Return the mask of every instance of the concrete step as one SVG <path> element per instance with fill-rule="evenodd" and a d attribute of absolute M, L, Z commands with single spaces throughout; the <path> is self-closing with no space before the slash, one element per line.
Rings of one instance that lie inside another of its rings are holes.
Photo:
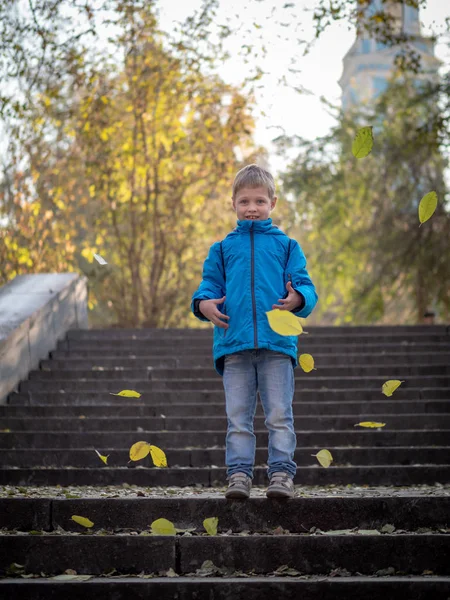
<path fill-rule="evenodd" d="M 207 560 L 231 569 L 263 574 L 272 572 L 286 563 L 305 574 L 325 574 L 338 567 L 347 569 L 352 574 L 360 573 L 370 575 L 388 567 L 413 575 L 420 575 L 427 569 L 438 575 L 450 576 L 450 565 L 448 558 L 450 551 L 450 536 L 442 534 L 428 535 L 401 534 L 383 535 L 287 535 L 283 536 L 265 535 L 241 536 L 237 535 L 176 537 L 172 536 L 90 535 L 8 535 L 0 535 L 0 564 L 4 565 L 13 562 L 23 565 L 27 572 L 52 574 L 61 573 L 68 568 L 76 570 L 80 574 L 86 573 L 99 575 L 114 569 L 119 573 L 152 573 L 173 568 L 184 574 L 195 572 Z"/>
<path fill-rule="evenodd" d="M 162 380 L 175 378 L 180 379 L 202 379 L 206 380 L 218 377 L 215 369 L 202 366 L 181 368 L 161 367 L 130 368 L 120 367 L 107 368 L 94 365 L 91 369 L 56 369 L 34 370 L 29 373 L 29 380 L 68 380 L 91 379 L 103 380 L 118 379 L 139 379 Z M 304 373 L 301 369 L 295 369 L 296 379 L 304 379 L 307 374 L 311 379 L 316 375 L 326 379 L 341 377 L 369 378 L 374 377 L 404 378 L 414 376 L 450 375 L 450 364 L 442 363 L 427 365 L 411 365 L 405 364 L 381 365 L 375 364 L 338 366 L 324 367 L 316 364 L 316 370 L 308 374 Z"/>
<path fill-rule="evenodd" d="M 115 397 L 113 402 L 105 400 L 100 403 L 94 403 L 61 404 L 53 403 L 36 405 L 16 404 L 0 405 L 0 426 L 4 417 L 79 417 L 83 415 L 88 418 L 93 417 L 158 417 L 163 414 L 167 417 L 200 417 L 225 415 L 225 406 L 223 402 L 212 403 L 150 404 L 139 403 L 140 399 L 131 399 L 130 404 L 124 401 L 118 402 Z M 398 402 L 387 399 L 383 401 L 339 402 L 328 401 L 316 402 L 307 402 L 296 400 L 293 404 L 293 412 L 295 417 L 321 415 L 347 415 L 361 414 L 384 415 L 450 413 L 450 400 L 415 400 Z M 256 416 L 263 416 L 263 410 L 258 399 L 256 411 Z"/>
<path fill-rule="evenodd" d="M 173 351 L 175 346 L 177 354 L 194 349 L 206 352 L 212 348 L 212 338 L 197 339 L 192 337 L 165 339 L 159 339 L 144 338 L 134 339 L 125 337 L 109 338 L 94 337 L 82 339 L 67 339 L 58 343 L 56 350 L 82 350 L 87 349 L 92 350 L 109 349 L 119 345 L 121 350 L 134 350 L 138 352 L 144 350 L 148 353 L 161 350 L 161 352 Z M 396 344 L 398 350 L 406 346 L 413 346 L 417 344 L 442 344 L 448 346 L 450 342 L 450 336 L 443 334 L 406 334 L 368 335 L 364 334 L 351 336 L 345 335 L 308 335 L 298 336 L 298 348 L 313 348 L 318 346 L 327 347 L 329 351 L 333 348 L 347 349 L 354 345 L 365 346 Z"/>
<path fill-rule="evenodd" d="M 170 432 L 191 431 L 202 432 L 222 430 L 226 432 L 227 420 L 225 416 L 153 417 L 87 417 L 83 415 L 80 417 L 3 417 L 0 424 L 0 429 L 8 429 L 13 432 L 30 431 L 63 431 L 67 432 L 72 431 L 85 432 L 92 431 L 125 431 L 129 432 L 142 431 L 166 431 Z M 380 421 L 386 423 L 385 428 L 400 430 L 450 430 L 450 414 L 431 414 L 373 415 L 365 413 L 356 413 L 345 415 L 320 415 L 316 416 L 302 415 L 296 419 L 295 425 L 298 430 L 317 431 L 329 430 L 330 431 L 351 429 L 361 421 Z M 265 416 L 256 416 L 254 422 L 255 429 L 262 430 L 265 426 Z"/>
<path fill-rule="evenodd" d="M 24 531 L 31 530 L 52 531 L 61 528 L 68 532 L 81 532 L 80 526 L 71 519 L 72 515 L 87 515 L 94 523 L 91 531 L 125 532 L 130 531 L 148 531 L 149 523 L 163 515 L 179 529 L 189 529 L 198 534 L 204 533 L 203 520 L 206 516 L 218 517 L 218 533 L 246 531 L 250 533 L 272 533 L 275 528 L 281 527 L 291 533 L 300 534 L 307 533 L 313 527 L 323 532 L 347 529 L 380 529 L 387 524 L 393 525 L 396 530 L 417 531 L 423 527 L 437 532 L 441 529 L 449 529 L 450 497 L 446 496 L 429 497 L 409 494 L 404 496 L 354 497 L 297 497 L 283 501 L 259 497 L 251 497 L 244 502 L 230 501 L 223 497 L 209 498 L 192 497 L 178 498 L 161 497 L 147 498 L 90 498 L 70 499 L 28 498 L 0 498 L 0 529 Z"/>
<path fill-rule="evenodd" d="M 87 330 L 70 330 L 67 334 L 67 339 L 95 339 L 99 338 L 120 339 L 124 337 L 146 338 L 161 340 L 176 337 L 184 337 L 190 339 L 212 337 L 213 330 L 210 326 L 202 328 L 142 328 L 98 329 L 94 328 Z M 435 325 L 369 325 L 314 326 L 306 324 L 305 326 L 311 333 L 332 336 L 344 334 L 348 336 L 364 334 L 376 335 L 388 333 L 393 333 L 397 335 L 406 333 L 415 335 L 424 334 L 449 334 L 449 326 L 441 324 Z"/>
<path fill-rule="evenodd" d="M 69 391 L 60 388 L 56 391 L 40 391 L 11 393 L 8 399 L 9 405 L 25 404 L 34 405 L 50 404 L 73 405 L 101 404 L 106 403 L 118 406 L 128 405 L 128 401 L 135 404 L 136 399 L 128 399 L 112 395 L 110 392 L 98 390 L 89 390 L 81 392 L 76 390 Z M 368 402 L 384 400 L 380 387 L 366 387 L 355 389 L 308 389 L 305 385 L 301 390 L 297 388 L 294 394 L 294 402 L 312 402 L 316 403 L 333 402 Z M 180 393 L 179 391 L 163 390 L 159 391 L 151 390 L 144 393 L 137 401 L 143 405 L 154 405 L 163 404 L 168 406 L 182 403 L 187 405 L 201 403 L 205 404 L 220 403 L 224 406 L 225 398 L 224 390 L 184 390 Z M 450 390 L 445 387 L 438 388 L 414 387 L 403 388 L 403 385 L 395 391 L 395 402 L 426 400 L 450 400 Z M 120 391 L 115 388 L 114 393 Z"/>
<path fill-rule="evenodd" d="M 8 449 L 19 448 L 66 448 L 69 442 L 71 448 L 92 448 L 131 447 L 136 441 L 145 440 L 164 449 L 169 447 L 184 448 L 206 448 L 224 445 L 225 430 L 202 432 L 200 436 L 198 431 L 185 431 L 169 432 L 155 431 L 133 432 L 70 432 L 70 436 L 65 432 L 0 432 L 0 448 Z M 375 446 L 379 447 L 394 446 L 447 446 L 450 438 L 450 430 L 415 430 L 359 429 L 353 428 L 341 431 L 303 431 L 297 428 L 297 443 L 306 446 L 315 446 L 319 449 L 331 446 Z M 255 431 L 257 446 L 267 446 L 268 430 Z"/>
<path fill-rule="evenodd" d="M 95 350 L 85 341 L 81 347 L 69 349 L 67 340 L 59 341 L 56 349 L 49 354 L 52 359 L 75 358 L 135 358 L 151 356 L 156 356 L 165 361 L 206 360 L 211 358 L 212 341 L 210 347 L 200 348 L 191 348 L 189 352 L 177 352 L 177 347 L 170 347 L 154 349 L 145 345 L 136 353 L 136 347 L 127 343 L 126 347 L 123 343 L 107 345 L 102 354 Z M 347 355 L 364 354 L 381 356 L 385 354 L 401 354 L 407 356 L 411 354 L 418 354 L 448 353 L 450 349 L 450 340 L 446 342 L 425 344 L 417 342 L 405 343 L 362 344 L 346 343 L 345 348 L 345 354 L 342 353 L 342 346 L 338 345 L 334 346 L 329 343 L 315 344 L 309 348 L 316 354 L 325 354 L 338 357 Z M 307 342 L 297 346 L 300 351 L 307 351 Z"/>
<path fill-rule="evenodd" d="M 450 464 L 450 446 L 428 447 L 423 446 L 387 447 L 383 448 L 377 447 L 326 447 L 334 457 L 333 466 L 368 465 L 407 465 Z M 0 450 L 0 464 L 6 467 L 34 468 L 39 466 L 48 467 L 80 467 L 98 468 L 100 463 L 97 454 L 91 449 L 73 449 L 69 448 L 51 449 L 33 449 L 31 456 L 29 449 L 17 449 L 11 450 Z M 170 467 L 185 467 L 224 466 L 225 447 L 209 449 L 194 449 L 164 448 Z M 101 453 L 109 456 L 108 462 L 110 466 L 125 466 L 129 461 L 129 448 L 101 448 Z M 313 466 L 317 461 L 312 455 L 317 453 L 317 448 L 298 446 L 295 452 L 294 459 L 298 466 Z M 267 448 L 256 448 L 255 464 L 262 467 L 267 461 Z M 153 466 L 149 457 L 138 463 L 146 467 Z"/>
<path fill-rule="evenodd" d="M 296 600 L 301 597 L 310 600 L 359 600 L 363 598 L 374 600 L 386 600 L 386 598 L 414 598 L 414 600 L 448 600 L 450 577 L 428 576 L 379 576 L 375 577 L 359 576 L 336 577 L 333 571 L 330 576 L 316 575 L 303 575 L 299 577 L 268 576 L 240 575 L 233 577 L 193 576 L 164 577 L 151 576 L 150 580 L 141 575 L 134 577 L 129 575 L 109 577 L 94 577 L 88 581 L 65 582 L 48 579 L 8 579 L 0 580 L 0 594 L 7 600 L 19 597 L 23 600 L 45 600 L 54 599 L 77 600 L 81 597 L 87 600 L 130 600 L 146 600 L 153 598 L 160 600 L 192 600 L 233 600 L 239 598 L 250 600 L 272 600 L 277 597 L 286 600 Z"/>
<path fill-rule="evenodd" d="M 190 356 L 176 358 L 151 355 L 132 358 L 124 357 L 117 357 L 113 358 L 94 356 L 84 358 L 74 357 L 68 352 L 66 357 L 58 357 L 59 353 L 55 352 L 51 360 L 41 361 L 40 370 L 90 370 L 94 367 L 99 367 L 110 369 L 117 367 L 136 369 L 145 369 L 149 366 L 156 368 L 175 368 L 185 369 L 191 367 L 204 367 L 206 361 L 210 361 L 210 356 L 194 357 Z M 450 352 L 443 352 L 427 353 L 414 352 L 409 353 L 403 352 L 379 354 L 372 353 L 336 354 L 314 353 L 315 365 L 321 368 L 335 366 L 343 367 L 364 365 L 368 365 L 372 362 L 377 365 L 418 365 L 422 366 L 439 364 L 446 366 L 450 363 Z"/>
<path fill-rule="evenodd" d="M 19 388 L 20 392 L 28 392 L 64 390 L 68 392 L 79 391 L 107 391 L 116 393 L 122 390 L 124 386 L 124 381 L 135 390 L 141 393 L 152 391 L 171 390 L 179 390 L 183 391 L 192 390 L 223 390 L 223 380 L 218 374 L 213 378 L 194 378 L 150 379 L 152 371 L 148 371 L 148 379 L 134 377 L 124 372 L 117 371 L 113 377 L 106 380 L 98 379 L 93 376 L 88 379 L 81 378 L 73 380 L 56 379 L 42 380 L 35 379 L 21 382 Z M 388 379 L 397 377 L 394 373 L 390 375 L 366 377 L 351 377 L 343 376 L 334 378 L 315 375 L 311 373 L 302 373 L 297 369 L 295 380 L 296 386 L 311 389 L 364 389 L 368 383 L 381 391 L 382 384 Z M 404 389 L 413 388 L 450 388 L 450 375 L 422 375 L 420 376 L 408 376 L 402 385 Z"/>
<path fill-rule="evenodd" d="M 130 484 L 150 487 L 161 486 L 199 486 L 210 487 L 223 486 L 227 484 L 225 468 L 200 467 L 147 468 L 141 466 L 136 468 L 118 467 L 90 468 L 45 468 L 41 466 L 37 468 L 0 468 L 0 485 L 41 486 L 97 486 Z M 296 482 L 306 486 L 341 485 L 355 484 L 364 486 L 368 480 L 373 486 L 382 485 L 391 485 L 396 486 L 445 484 L 450 482 L 450 464 L 442 465 L 381 465 L 337 467 L 323 468 L 318 465 L 297 468 Z M 254 485 L 264 485 L 268 483 L 265 467 L 254 467 Z"/>

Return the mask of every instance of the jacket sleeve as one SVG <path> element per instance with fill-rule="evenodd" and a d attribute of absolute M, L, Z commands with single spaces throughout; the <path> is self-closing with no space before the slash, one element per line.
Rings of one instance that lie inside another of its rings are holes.
<path fill-rule="evenodd" d="M 191 305 L 191 311 L 199 320 L 209 322 L 209 321 L 201 312 L 198 306 L 201 300 L 214 299 L 222 298 L 225 294 L 225 282 L 222 263 L 222 259 L 220 253 L 220 242 L 215 242 L 210 248 L 208 255 L 204 262 L 203 269 L 202 280 L 198 288 L 192 296 Z"/>
<path fill-rule="evenodd" d="M 313 283 L 306 269 L 306 258 L 301 248 L 296 240 L 292 239 L 292 245 L 293 245 L 286 269 L 286 273 L 290 279 L 293 287 L 303 298 L 303 303 L 298 307 L 291 311 L 296 317 L 306 317 L 311 313 L 318 301 L 318 297 Z"/>

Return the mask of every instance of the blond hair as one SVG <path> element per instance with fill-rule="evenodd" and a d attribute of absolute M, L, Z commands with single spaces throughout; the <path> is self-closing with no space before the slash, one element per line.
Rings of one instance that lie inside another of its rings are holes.
<path fill-rule="evenodd" d="M 268 192 L 269 199 L 273 200 L 275 193 L 275 186 L 273 176 L 266 170 L 255 164 L 250 164 L 239 171 L 236 175 L 233 183 L 232 192 L 233 201 L 237 194 L 241 189 L 246 188 L 266 187 Z"/>

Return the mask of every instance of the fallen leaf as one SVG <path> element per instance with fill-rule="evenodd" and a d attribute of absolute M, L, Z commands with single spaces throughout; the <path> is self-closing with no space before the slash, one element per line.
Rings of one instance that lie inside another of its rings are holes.
<path fill-rule="evenodd" d="M 151 526 L 151 530 L 153 534 L 158 535 L 176 535 L 176 530 L 172 522 L 164 518 L 160 518 L 152 522 Z"/>
<path fill-rule="evenodd" d="M 394 532 L 396 528 L 391 524 L 386 524 L 381 528 L 381 532 L 390 534 Z"/>
<path fill-rule="evenodd" d="M 160 467 L 167 467 L 167 459 L 165 453 L 160 448 L 150 444 L 149 449 L 152 460 L 155 466 Z"/>
<path fill-rule="evenodd" d="M 300 365 L 304 372 L 308 373 L 309 372 L 313 370 L 316 370 L 314 366 L 314 358 L 309 354 L 301 354 L 299 357 L 299 361 Z"/>
<path fill-rule="evenodd" d="M 269 324 L 272 330 L 281 335 L 288 336 L 299 335 L 303 333 L 303 329 L 299 318 L 294 315 L 289 311 L 277 309 L 275 309 L 266 312 Z"/>
<path fill-rule="evenodd" d="M 427 221 L 434 213 L 436 209 L 438 200 L 437 195 L 435 191 L 431 191 L 426 194 L 421 200 L 419 204 L 418 210 L 420 225 Z"/>
<path fill-rule="evenodd" d="M 212 517 L 204 519 L 203 524 L 204 527 L 207 533 L 212 536 L 217 535 L 218 519 L 218 517 Z"/>
<path fill-rule="evenodd" d="M 276 569 L 273 573 L 278 575 L 297 576 L 301 575 L 301 572 L 287 565 L 282 565 Z"/>
<path fill-rule="evenodd" d="M 357 532 L 358 533 L 362 535 L 381 535 L 380 531 L 373 529 L 374 530 L 358 529 Z"/>
<path fill-rule="evenodd" d="M 373 139 L 372 126 L 366 126 L 358 129 L 352 144 L 352 152 L 355 158 L 363 158 L 367 156 L 372 150 L 373 146 Z"/>
<path fill-rule="evenodd" d="M 141 395 L 140 393 L 133 390 L 122 390 L 122 391 L 116 394 L 114 393 L 110 393 L 110 395 L 112 395 L 124 397 L 134 397 L 138 398 L 142 396 Z"/>
<path fill-rule="evenodd" d="M 365 422 L 361 422 L 354 425 L 355 426 L 359 426 L 369 428 L 378 428 L 383 427 L 387 424 L 376 422 L 367 421 Z"/>
<path fill-rule="evenodd" d="M 382 393 L 388 397 L 392 396 L 393 392 L 405 381 L 403 380 L 387 380 L 382 386 Z"/>
<path fill-rule="evenodd" d="M 132 445 L 129 451 L 129 456 L 132 461 L 136 461 L 140 460 L 144 458 L 149 454 L 150 450 L 150 444 L 145 441 L 139 441 Z"/>
<path fill-rule="evenodd" d="M 310 456 L 315 456 L 319 462 L 324 468 L 328 468 L 332 462 L 333 461 L 333 457 L 330 452 L 326 449 L 322 449 L 316 454 Z"/>
<path fill-rule="evenodd" d="M 74 515 L 70 518 L 77 523 L 87 528 L 89 528 L 93 527 L 94 523 L 87 518 L 81 516 L 75 515 Z"/>
<path fill-rule="evenodd" d="M 99 457 L 104 463 L 106 466 L 107 464 L 107 460 L 109 456 L 110 455 L 105 455 L 107 456 L 101 455 L 96 449 L 95 451 Z"/>
<path fill-rule="evenodd" d="M 60 581 L 71 581 L 75 580 L 82 581 L 86 581 L 93 577 L 92 575 L 80 575 L 66 574 L 63 574 L 51 577 L 50 578 L 50 579 Z"/>

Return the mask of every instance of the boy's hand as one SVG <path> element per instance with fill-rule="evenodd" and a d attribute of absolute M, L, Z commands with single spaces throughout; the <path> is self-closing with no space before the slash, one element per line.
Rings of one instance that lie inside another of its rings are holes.
<path fill-rule="evenodd" d="M 278 302 L 282 302 L 282 305 L 278 305 L 274 304 L 271 309 L 275 309 L 286 310 L 290 311 L 301 305 L 303 301 L 303 298 L 301 294 L 294 290 L 290 281 L 288 281 L 286 285 L 286 289 L 288 290 L 288 294 L 287 298 L 283 299 L 278 299 Z"/>
<path fill-rule="evenodd" d="M 203 300 L 199 303 L 198 307 L 202 314 L 208 319 L 216 325 L 224 329 L 228 329 L 229 325 L 220 319 L 229 319 L 230 317 L 221 313 L 217 308 L 217 305 L 223 303 L 226 297 L 226 295 L 220 299 Z"/>

